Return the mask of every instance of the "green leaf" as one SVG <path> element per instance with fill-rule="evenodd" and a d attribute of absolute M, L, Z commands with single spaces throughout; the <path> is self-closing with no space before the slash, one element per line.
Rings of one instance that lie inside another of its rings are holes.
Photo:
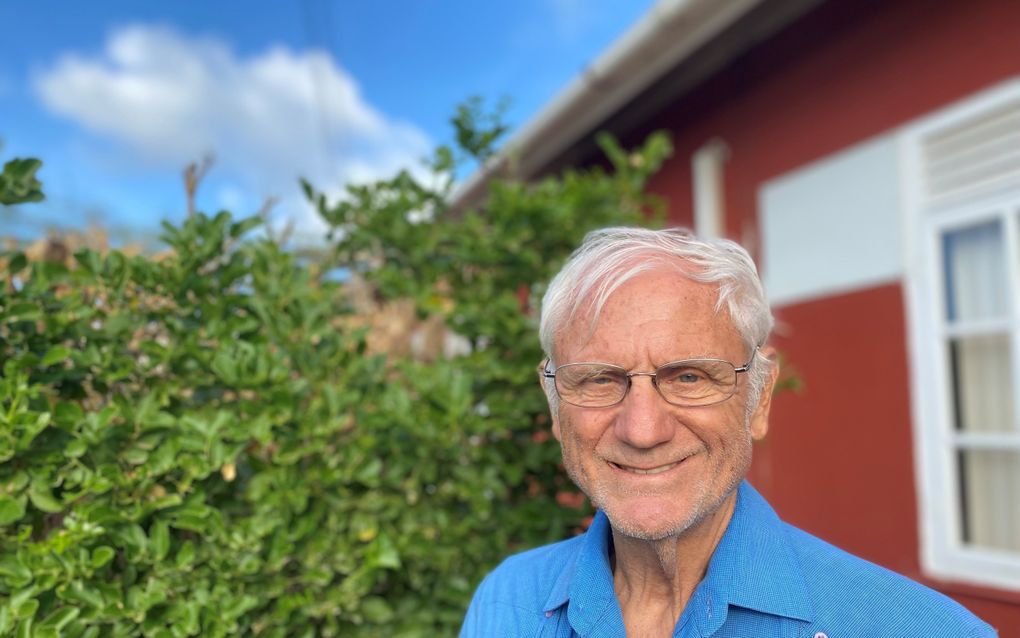
<path fill-rule="evenodd" d="M 24 252 L 17 252 L 9 259 L 6 265 L 8 274 L 17 274 L 27 266 L 28 262 Z"/>
<path fill-rule="evenodd" d="M 198 533 L 204 533 L 208 530 L 209 524 L 206 518 L 188 514 L 180 514 L 174 517 L 173 526 L 178 529 L 190 531 Z"/>
<path fill-rule="evenodd" d="M 5 491 L 10 492 L 20 491 L 25 488 L 30 483 L 30 478 L 27 472 L 19 471 L 14 474 L 7 482 Z"/>
<path fill-rule="evenodd" d="M 137 554 L 144 554 L 148 549 L 149 540 L 141 526 L 137 524 L 129 524 L 120 529 L 118 535 L 121 542 Z"/>
<path fill-rule="evenodd" d="M 51 416 L 49 412 L 44 412 L 35 414 L 35 419 L 23 425 L 21 434 L 17 441 L 16 449 L 24 451 L 30 447 L 35 437 L 49 426 Z"/>
<path fill-rule="evenodd" d="M 401 563 L 400 557 L 395 546 L 389 536 L 385 533 L 380 533 L 376 538 L 368 552 L 369 563 L 378 567 L 395 569 L 400 567 Z"/>
<path fill-rule="evenodd" d="M 124 452 L 121 457 L 123 460 L 132 465 L 142 465 L 148 460 L 149 454 L 146 450 L 135 447 Z"/>
<path fill-rule="evenodd" d="M 20 619 L 25 619 L 34 616 L 39 607 L 39 600 L 35 598 L 28 598 L 15 605 L 13 609 L 13 617 Z"/>
<path fill-rule="evenodd" d="M 150 545 L 156 559 L 162 561 L 167 555 L 170 545 L 169 526 L 166 521 L 161 520 L 154 523 L 150 530 Z"/>
<path fill-rule="evenodd" d="M 27 499 L 25 495 L 14 497 L 4 495 L 0 495 L 0 526 L 7 526 L 20 520 L 25 516 Z"/>
<path fill-rule="evenodd" d="M 83 441 L 79 439 L 76 439 L 72 441 L 65 447 L 64 452 L 65 457 L 69 459 L 79 458 L 85 454 L 89 446 Z"/>
<path fill-rule="evenodd" d="M 93 275 L 98 275 L 102 267 L 102 260 L 100 255 L 97 251 L 85 248 L 74 253 L 75 261 L 87 272 Z"/>
<path fill-rule="evenodd" d="M 38 630 L 54 630 L 58 632 L 80 615 L 80 610 L 73 607 L 61 607 L 45 618 L 38 626 Z"/>
<path fill-rule="evenodd" d="M 19 303 L 15 303 L 5 308 L 2 316 L 5 322 L 24 321 L 34 321 L 42 318 L 43 314 L 41 309 L 36 303 L 24 302 Z"/>
<path fill-rule="evenodd" d="M 44 480 L 35 480 L 31 485 L 28 492 L 29 497 L 34 507 L 44 512 L 51 513 L 61 512 L 64 508 L 63 504 L 53 496 Z"/>
<path fill-rule="evenodd" d="M 195 544 L 191 541 L 185 541 L 181 546 L 175 557 L 175 563 L 178 568 L 187 568 L 191 566 L 195 559 Z"/>
<path fill-rule="evenodd" d="M 368 486 L 373 486 L 378 484 L 378 479 L 383 467 L 382 461 L 377 458 L 373 458 L 363 465 L 357 472 L 355 476 L 356 480 Z"/>
<path fill-rule="evenodd" d="M 185 631 L 186 635 L 197 635 L 200 629 L 200 606 L 194 601 L 184 601 L 182 604 L 182 626 Z"/>
<path fill-rule="evenodd" d="M 0 175 L 0 205 L 11 205 L 29 202 L 35 202 L 44 199 L 40 182 L 34 175 L 43 164 L 40 160 L 32 158 L 17 158 L 6 162 Z"/>
<path fill-rule="evenodd" d="M 31 632 L 31 636 L 34 638 L 59 638 L 60 635 L 59 631 L 51 627 L 34 627 Z"/>
<path fill-rule="evenodd" d="M 263 224 L 263 219 L 257 216 L 252 216 L 232 224 L 230 230 L 230 236 L 233 238 L 237 238 L 242 236 L 251 230 Z"/>
<path fill-rule="evenodd" d="M 99 546 L 92 550 L 90 559 L 91 565 L 94 569 L 101 568 L 112 560 L 116 554 L 115 550 L 108 546 Z"/>
<path fill-rule="evenodd" d="M 84 413 L 80 405 L 72 401 L 62 400 L 58 401 L 53 411 L 55 421 L 59 423 L 74 426 L 78 424 L 84 417 Z"/>
<path fill-rule="evenodd" d="M 62 362 L 69 358 L 71 354 L 71 350 L 65 346 L 61 345 L 56 345 L 49 348 L 42 358 L 40 363 L 44 368 L 54 364 Z"/>
<path fill-rule="evenodd" d="M 90 586 L 86 587 L 81 580 L 72 581 L 69 586 L 59 593 L 60 599 L 82 606 L 98 609 L 102 607 L 104 603 L 103 597 L 97 590 L 93 583 L 89 583 Z M 95 554 L 93 554 L 93 561 L 95 561 Z"/>
<path fill-rule="evenodd" d="M 18 624 L 15 634 L 15 638 L 41 638 L 34 635 L 33 626 L 33 617 L 29 616 L 21 619 Z M 38 601 L 32 601 L 36 603 L 36 607 L 38 607 Z M 34 615 L 34 608 L 32 612 Z"/>
<path fill-rule="evenodd" d="M 0 578 L 7 580 L 10 585 L 15 588 L 27 586 L 32 580 L 32 573 L 20 560 L 13 556 L 6 556 L 0 559 Z"/>
<path fill-rule="evenodd" d="M 364 598 L 361 602 L 361 611 L 367 621 L 376 624 L 384 624 L 390 622 L 394 616 L 394 612 L 384 599 L 376 596 Z"/>

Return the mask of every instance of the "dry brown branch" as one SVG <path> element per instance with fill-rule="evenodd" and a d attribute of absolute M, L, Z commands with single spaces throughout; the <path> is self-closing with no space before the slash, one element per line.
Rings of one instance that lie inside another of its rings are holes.
<path fill-rule="evenodd" d="M 196 211 L 195 200 L 198 187 L 214 163 L 216 158 L 212 153 L 204 155 L 200 162 L 193 162 L 187 165 L 183 173 L 186 195 L 188 218 L 193 217 Z"/>
<path fill-rule="evenodd" d="M 294 230 L 294 220 L 290 219 L 285 223 L 281 231 L 277 233 L 270 224 L 270 214 L 272 210 L 278 202 L 279 198 L 275 196 L 269 196 L 264 201 L 257 214 L 262 221 L 268 237 L 272 241 L 276 244 L 281 246 L 285 244 L 289 239 Z"/>

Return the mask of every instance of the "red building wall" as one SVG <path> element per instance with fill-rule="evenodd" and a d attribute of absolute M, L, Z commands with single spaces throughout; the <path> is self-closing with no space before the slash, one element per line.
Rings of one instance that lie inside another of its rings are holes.
<path fill-rule="evenodd" d="M 927 0 L 869 1 L 833 0 L 742 57 L 691 96 L 677 102 L 630 141 L 637 141 L 650 131 L 664 127 L 673 133 L 676 153 L 650 185 L 652 190 L 666 199 L 673 222 L 691 225 L 690 154 L 713 137 L 722 138 L 731 150 L 724 173 L 728 236 L 756 246 L 759 189 L 765 181 L 893 128 L 1020 73 L 1020 1 L 976 0 L 966 3 Z M 757 450 L 752 479 L 787 520 L 857 554 L 921 580 L 917 514 L 903 290 L 894 284 L 778 308 L 777 343 L 805 383 L 801 394 L 785 393 L 775 399 L 771 434 Z M 1004 638 L 1020 636 L 1020 594 L 928 580 L 924 581 L 951 595 L 997 627 Z"/>

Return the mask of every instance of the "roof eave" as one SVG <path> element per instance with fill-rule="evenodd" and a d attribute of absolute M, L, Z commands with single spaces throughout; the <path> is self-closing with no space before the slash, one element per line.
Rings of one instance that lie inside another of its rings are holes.
<path fill-rule="evenodd" d="M 454 209 L 462 210 L 476 205 L 483 199 L 487 184 L 495 175 L 507 171 L 512 164 L 512 174 L 519 179 L 531 179 L 559 155 L 593 130 L 682 61 L 765 0 L 661 0 L 645 16 L 592 64 L 571 81 L 538 115 L 528 122 L 486 166 L 472 174 L 452 195 Z"/>

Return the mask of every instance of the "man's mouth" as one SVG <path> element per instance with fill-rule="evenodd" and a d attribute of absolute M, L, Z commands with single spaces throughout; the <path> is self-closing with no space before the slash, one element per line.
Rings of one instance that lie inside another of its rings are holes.
<path fill-rule="evenodd" d="M 611 462 L 609 463 L 618 469 L 635 474 L 649 475 L 658 474 L 669 470 L 679 465 L 681 461 L 677 461 L 669 464 L 648 468 L 642 468 L 624 465 Z"/>

